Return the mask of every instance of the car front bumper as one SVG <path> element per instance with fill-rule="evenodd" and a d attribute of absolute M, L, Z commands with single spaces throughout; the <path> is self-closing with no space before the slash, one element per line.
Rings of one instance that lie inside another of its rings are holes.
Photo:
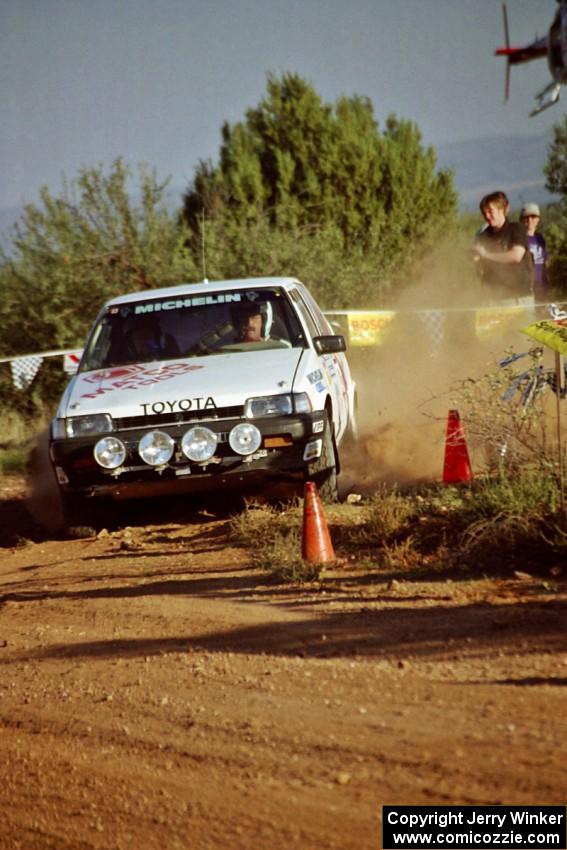
<path fill-rule="evenodd" d="M 305 459 L 306 448 L 310 452 L 321 439 L 326 423 L 326 412 L 318 411 L 312 413 L 244 420 L 240 418 L 181 423 L 161 424 L 153 428 L 151 422 L 144 426 L 114 431 L 111 435 L 122 440 L 128 450 L 124 464 L 116 470 L 107 470 L 98 465 L 93 454 L 94 446 L 103 435 L 52 440 L 50 444 L 50 456 L 63 493 L 90 496 L 110 496 L 114 498 L 142 498 L 165 494 L 235 487 L 264 478 L 283 478 L 303 472 L 307 467 L 309 461 Z M 181 439 L 188 429 L 196 424 L 208 428 L 219 436 L 215 456 L 205 463 L 190 462 L 181 451 Z M 151 430 L 165 431 L 175 440 L 175 451 L 170 461 L 162 467 L 152 467 L 145 463 L 138 453 L 138 445 L 141 438 Z M 262 441 L 259 450 L 248 456 L 237 455 L 229 446 L 228 435 L 233 427 L 244 421 L 253 423 L 261 431 Z"/>

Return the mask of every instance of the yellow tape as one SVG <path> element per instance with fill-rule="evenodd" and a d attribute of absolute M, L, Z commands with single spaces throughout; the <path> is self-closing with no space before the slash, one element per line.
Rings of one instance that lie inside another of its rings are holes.
<path fill-rule="evenodd" d="M 433 347 L 440 346 L 448 333 L 456 334 L 466 318 L 466 330 L 474 333 L 478 341 L 496 339 L 512 330 L 520 332 L 522 325 L 533 321 L 534 309 L 531 305 L 522 304 L 517 305 L 429 310 L 410 310 L 406 311 L 386 310 L 351 310 L 327 311 L 326 314 L 332 321 L 337 330 L 348 335 L 348 343 L 350 347 L 381 346 L 387 340 L 393 320 L 397 317 L 402 328 L 406 318 L 411 319 L 418 316 L 431 335 L 431 343 Z M 555 320 L 544 320 L 528 326 L 524 332 L 541 342 L 566 354 L 567 323 Z M 548 335 L 542 336 L 542 325 L 546 329 Z M 536 329 L 534 335 L 529 332 L 531 328 Z M 563 326 L 562 330 L 556 329 Z"/>
<path fill-rule="evenodd" d="M 384 342 L 385 332 L 390 324 L 395 315 L 395 311 L 380 311 L 358 312 L 347 312 L 349 341 L 351 346 L 359 346 L 380 345 Z"/>
<path fill-rule="evenodd" d="M 521 321 L 527 321 L 533 317 L 533 310 L 522 306 L 511 306 L 509 307 L 496 307 L 478 308 L 476 311 L 476 335 L 477 339 L 484 339 L 497 336 L 512 325 L 517 324 Z"/>

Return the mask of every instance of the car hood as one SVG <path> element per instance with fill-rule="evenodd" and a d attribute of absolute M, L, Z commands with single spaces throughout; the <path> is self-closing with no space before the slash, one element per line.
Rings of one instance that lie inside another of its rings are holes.
<path fill-rule="evenodd" d="M 109 413 L 114 417 L 149 415 L 172 412 L 186 412 L 242 405 L 247 398 L 288 392 L 292 391 L 297 368 L 304 349 L 280 349 L 220 354 L 161 362 L 112 367 L 78 374 L 72 379 L 62 399 L 58 414 L 62 417 L 100 413 Z"/>

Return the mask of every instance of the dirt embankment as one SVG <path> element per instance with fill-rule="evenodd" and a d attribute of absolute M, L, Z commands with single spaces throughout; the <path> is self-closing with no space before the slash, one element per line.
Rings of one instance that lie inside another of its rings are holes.
<path fill-rule="evenodd" d="M 0 848 L 30 850 L 172 850 L 176 848 L 275 848 L 375 850 L 380 844 L 380 812 L 382 804 L 564 804 L 566 791 L 567 706 L 566 581 L 542 582 L 541 578 L 442 580 L 433 574 L 414 579 L 354 568 L 332 571 L 314 587 L 272 585 L 227 538 L 227 517 L 187 506 L 187 515 L 130 521 L 132 526 L 80 540 L 60 540 L 38 533 L 23 504 L 24 484 L 11 481 L 0 493 L 1 551 L 0 578 Z"/>

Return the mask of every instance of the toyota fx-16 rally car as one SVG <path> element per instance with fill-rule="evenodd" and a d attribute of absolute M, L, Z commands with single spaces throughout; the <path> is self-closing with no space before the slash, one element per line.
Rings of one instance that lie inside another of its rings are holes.
<path fill-rule="evenodd" d="M 297 477 L 315 481 L 323 498 L 333 500 L 337 498 L 338 448 L 346 436 L 355 434 L 355 389 L 345 355 L 345 337 L 336 334 L 306 288 L 294 278 L 269 278 L 188 284 L 130 294 L 108 301 L 95 321 L 77 371 L 64 392 L 51 427 L 50 454 L 70 525 L 81 521 L 98 497 L 130 498 L 240 486 L 257 479 Z"/>

